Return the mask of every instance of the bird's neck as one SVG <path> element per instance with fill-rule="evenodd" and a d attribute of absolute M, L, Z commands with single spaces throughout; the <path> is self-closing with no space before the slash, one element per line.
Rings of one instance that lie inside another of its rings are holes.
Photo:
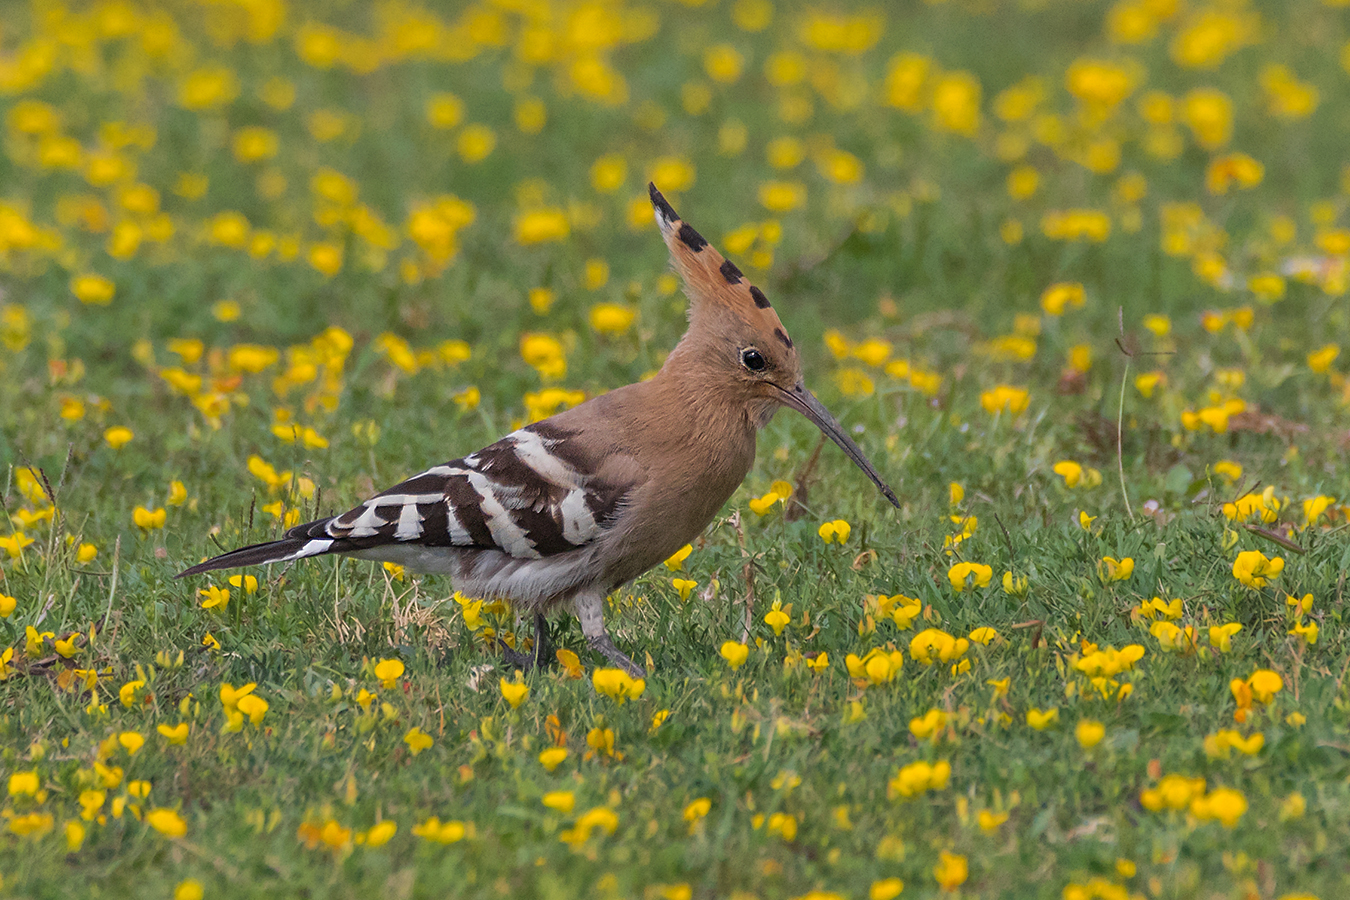
<path fill-rule="evenodd" d="M 673 413 L 687 417 L 700 432 L 715 435 L 752 434 L 767 422 L 777 404 L 753 397 L 748 393 L 745 384 L 728 375 L 724 367 L 708 364 L 709 355 L 715 351 L 709 343 L 702 342 L 691 330 L 671 353 L 660 371 L 652 380 L 652 385 L 666 401 Z"/>

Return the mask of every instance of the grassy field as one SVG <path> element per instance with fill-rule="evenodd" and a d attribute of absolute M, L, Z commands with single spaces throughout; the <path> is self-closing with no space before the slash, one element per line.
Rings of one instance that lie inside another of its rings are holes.
<path fill-rule="evenodd" d="M 1340 348 L 1350 337 L 1350 22 L 1337 2 L 975 0 L 849 7 L 754 0 L 506 0 L 444 6 L 260 1 L 8 5 L 0 31 L 0 451 L 0 737 L 0 897 L 872 898 L 1343 898 L 1350 892 L 1350 644 L 1343 620 L 1350 555 L 1350 386 Z M 207 556 L 352 505 L 411 473 L 478 448 L 511 428 L 653 372 L 681 334 L 685 307 L 645 199 L 648 179 L 771 296 L 806 359 L 807 382 L 850 428 L 904 502 L 898 513 L 803 418 L 785 411 L 762 433 L 757 468 L 687 556 L 648 573 L 608 604 L 610 632 L 651 674 L 638 686 L 599 671 L 573 619 L 553 623 L 560 664 L 519 681 L 492 647 L 518 627 L 508 609 L 454 595 L 445 580 L 334 559 L 175 582 L 175 573 Z"/>

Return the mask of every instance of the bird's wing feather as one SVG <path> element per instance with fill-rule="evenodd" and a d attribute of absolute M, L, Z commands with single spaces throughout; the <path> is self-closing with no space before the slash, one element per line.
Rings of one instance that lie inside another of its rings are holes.
<path fill-rule="evenodd" d="M 424 471 L 334 518 L 296 527 L 287 536 L 333 543 L 318 552 L 366 548 L 395 543 L 500 551 L 514 558 L 540 558 L 574 550 L 597 538 L 615 515 L 633 485 L 599 476 L 603 460 L 579 444 L 573 433 L 546 421 L 516 431 L 479 452 Z"/>

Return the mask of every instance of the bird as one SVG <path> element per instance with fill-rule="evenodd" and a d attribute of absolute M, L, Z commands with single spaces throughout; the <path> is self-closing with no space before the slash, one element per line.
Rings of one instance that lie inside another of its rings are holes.
<path fill-rule="evenodd" d="M 655 219 L 689 300 L 687 329 L 654 377 L 609 391 L 513 432 L 485 448 L 421 472 L 343 513 L 291 527 L 281 539 L 239 548 L 185 569 L 178 578 L 220 569 L 284 562 L 334 554 L 397 564 L 413 572 L 447 575 L 463 596 L 506 601 L 522 617 L 534 615 L 534 651 L 528 655 L 501 644 L 507 661 L 525 670 L 550 664 L 546 616 L 568 609 L 578 618 L 587 646 L 635 679 L 647 673 L 613 643 L 602 618 L 605 598 L 699 536 L 747 476 L 754 462 L 757 434 L 781 407 L 797 410 L 833 441 L 897 509 L 897 496 L 835 418 L 805 386 L 798 350 L 766 295 L 677 213 L 653 183 L 648 186 Z"/>

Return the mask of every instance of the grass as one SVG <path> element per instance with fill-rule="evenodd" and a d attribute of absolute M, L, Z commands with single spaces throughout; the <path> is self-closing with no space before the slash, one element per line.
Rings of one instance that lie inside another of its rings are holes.
<path fill-rule="evenodd" d="M 0 458 L 6 460 L 0 618 L 0 753 L 8 783 L 0 842 L 0 885 L 11 896 L 764 897 L 1007 897 L 1341 897 L 1350 883 L 1350 645 L 1343 630 L 1347 519 L 1345 338 L 1345 25 L 1331 4 L 938 4 L 887 12 L 740 1 L 730 4 L 554 5 L 551 20 L 493 5 L 436 14 L 440 33 L 405 9 L 202 6 L 155 13 L 108 5 L 16 14 L 0 41 L 0 289 Z M 451 597 L 447 581 L 332 558 L 255 572 L 257 586 L 172 576 L 217 550 L 276 536 L 290 520 L 340 511 L 417 470 L 479 448 L 572 390 L 590 396 L 652 372 L 683 330 L 683 304 L 643 203 L 647 178 L 771 296 L 806 359 L 807 381 L 853 433 L 904 501 L 897 513 L 802 419 L 785 411 L 762 432 L 757 467 L 677 571 L 660 566 L 611 599 L 605 618 L 618 644 L 650 669 L 639 696 L 622 701 L 597 687 L 576 621 L 557 618 L 552 637 L 581 663 L 527 676 L 523 700 L 488 637 L 517 629 L 510 612 Z M 1233 568 L 1255 550 L 1284 564 L 1263 587 L 1240 584 Z M 795 494 L 759 516 L 749 506 L 783 479 Z M 838 519 L 852 526 L 842 545 L 820 537 Z M 957 591 L 952 566 L 984 565 Z M 545 335 L 540 356 L 522 358 L 528 334 Z M 211 587 L 231 590 L 227 604 L 203 609 Z M 780 634 L 765 619 L 776 603 L 790 618 Z"/>

